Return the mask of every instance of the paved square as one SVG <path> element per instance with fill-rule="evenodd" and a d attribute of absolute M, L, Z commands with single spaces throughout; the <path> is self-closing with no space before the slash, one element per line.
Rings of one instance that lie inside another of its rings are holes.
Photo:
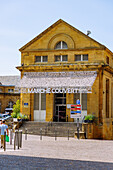
<path fill-rule="evenodd" d="M 25 169 L 29 168 L 30 169 L 34 169 L 38 167 L 38 169 L 42 168 L 49 169 L 75 169 L 75 167 L 79 169 L 91 169 L 113 169 L 113 141 L 103 140 L 80 140 L 72 138 L 68 139 L 63 137 L 58 137 L 56 142 L 54 137 L 47 137 L 43 136 L 41 141 L 40 136 L 30 135 L 28 135 L 28 139 L 26 140 L 25 141 L 25 136 L 23 134 L 23 139 L 22 148 L 14 150 L 14 146 L 7 143 L 7 147 L 5 153 L 2 148 L 1 150 L 0 148 L 0 153 L 1 159 L 0 166 L 4 161 L 8 163 L 4 165 L 7 169 L 7 166 L 11 167 L 12 169 L 21 167 L 21 169 Z"/>

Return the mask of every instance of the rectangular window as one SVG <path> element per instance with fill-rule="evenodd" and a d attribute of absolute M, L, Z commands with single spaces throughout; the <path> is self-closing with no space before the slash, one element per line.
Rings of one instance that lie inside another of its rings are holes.
<path fill-rule="evenodd" d="M 41 110 L 46 110 L 46 93 L 41 93 Z"/>
<path fill-rule="evenodd" d="M 66 94 L 64 93 L 56 93 L 55 96 L 55 104 L 63 104 L 61 105 L 66 104 Z"/>
<path fill-rule="evenodd" d="M 78 98 L 80 101 L 80 93 L 75 93 L 74 96 L 74 103 L 75 105 Z"/>
<path fill-rule="evenodd" d="M 35 62 L 41 62 L 41 56 L 35 56 Z"/>
<path fill-rule="evenodd" d="M 61 56 L 60 55 L 56 55 L 55 58 L 55 62 L 61 61 Z"/>
<path fill-rule="evenodd" d="M 81 55 L 75 55 L 75 61 L 81 61 Z"/>
<path fill-rule="evenodd" d="M 48 60 L 48 56 L 42 56 L 42 60 L 44 61 L 41 62 L 47 62 Z"/>
<path fill-rule="evenodd" d="M 109 118 L 109 79 L 106 79 L 106 118 Z"/>
<path fill-rule="evenodd" d="M 83 57 L 83 61 L 88 61 L 88 54 L 84 54 Z"/>
<path fill-rule="evenodd" d="M 40 110 L 46 110 L 46 93 L 42 93 L 40 94 L 38 93 L 34 93 L 34 110 L 39 110 L 39 104 L 40 106 Z M 41 96 L 40 97 L 40 95 L 41 95 Z M 40 101 L 40 99 L 41 99 L 41 100 Z"/>
<path fill-rule="evenodd" d="M 88 54 L 84 54 L 82 55 L 75 55 L 75 61 L 88 61 Z"/>
<path fill-rule="evenodd" d="M 68 61 L 68 55 L 56 55 L 55 58 L 55 62 L 59 62 L 60 60 L 60 62 L 64 61 Z"/>
<path fill-rule="evenodd" d="M 82 93 L 82 110 L 87 110 L 87 93 Z"/>
<path fill-rule="evenodd" d="M 47 62 L 48 60 L 48 56 L 35 56 L 35 62 Z"/>
<path fill-rule="evenodd" d="M 74 96 L 74 104 L 76 104 L 77 99 L 81 100 L 82 110 L 87 110 L 87 93 L 75 93 Z"/>
<path fill-rule="evenodd" d="M 2 92 L 2 89 L 0 87 L 0 92 Z"/>
<path fill-rule="evenodd" d="M 8 92 L 11 93 L 15 90 L 12 89 L 8 89 Z"/>
<path fill-rule="evenodd" d="M 62 61 L 68 61 L 68 56 L 66 55 L 62 55 Z"/>
<path fill-rule="evenodd" d="M 34 110 L 39 110 L 39 93 L 34 93 Z"/>
<path fill-rule="evenodd" d="M 109 58 L 110 57 L 106 56 L 106 63 L 109 64 Z"/>

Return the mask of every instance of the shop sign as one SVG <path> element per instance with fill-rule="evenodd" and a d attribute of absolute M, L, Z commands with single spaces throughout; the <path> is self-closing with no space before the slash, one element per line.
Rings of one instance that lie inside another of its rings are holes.
<path fill-rule="evenodd" d="M 76 105 L 71 105 L 70 113 L 70 117 L 73 118 L 81 118 L 81 105 L 79 104 L 74 104 Z"/>
<path fill-rule="evenodd" d="M 91 88 L 85 89 L 87 88 L 20 88 L 22 89 L 19 88 L 17 89 L 15 89 L 15 93 L 92 93 L 91 90 Z"/>

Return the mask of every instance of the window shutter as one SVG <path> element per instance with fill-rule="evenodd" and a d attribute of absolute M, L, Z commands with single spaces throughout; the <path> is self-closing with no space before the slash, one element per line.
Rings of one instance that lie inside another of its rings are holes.
<path fill-rule="evenodd" d="M 41 96 L 41 110 L 46 110 L 46 93 L 42 93 Z"/>
<path fill-rule="evenodd" d="M 39 110 L 39 93 L 34 93 L 34 110 Z"/>
<path fill-rule="evenodd" d="M 87 110 L 87 93 L 82 93 L 82 110 Z"/>

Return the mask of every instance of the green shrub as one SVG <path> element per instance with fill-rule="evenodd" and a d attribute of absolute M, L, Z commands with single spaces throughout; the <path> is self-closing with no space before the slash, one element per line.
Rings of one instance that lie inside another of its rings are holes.
<path fill-rule="evenodd" d="M 95 116 L 93 115 L 87 115 L 87 117 L 86 115 L 84 120 L 94 120 Z"/>
<path fill-rule="evenodd" d="M 17 118 L 17 114 L 14 112 L 12 112 L 11 115 L 12 118 Z"/>

